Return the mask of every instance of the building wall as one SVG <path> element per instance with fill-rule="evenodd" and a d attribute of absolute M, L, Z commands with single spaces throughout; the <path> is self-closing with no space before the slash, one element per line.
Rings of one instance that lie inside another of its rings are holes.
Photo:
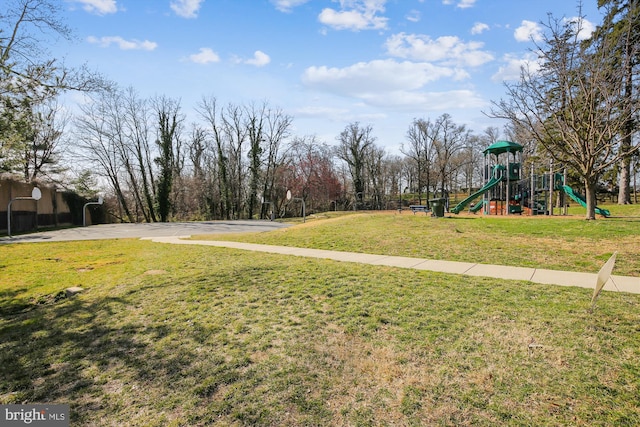
<path fill-rule="evenodd" d="M 7 179 L 0 179 L 0 233 L 7 233 L 9 225 L 7 215 L 9 205 L 11 201 L 11 233 L 34 231 L 39 229 L 73 224 L 71 212 L 63 194 L 54 187 L 37 184 L 42 194 L 41 200 L 37 201 L 31 200 L 14 200 L 21 197 L 31 197 L 32 191 L 36 185 Z M 90 215 L 87 215 L 87 222 L 90 223 Z"/>

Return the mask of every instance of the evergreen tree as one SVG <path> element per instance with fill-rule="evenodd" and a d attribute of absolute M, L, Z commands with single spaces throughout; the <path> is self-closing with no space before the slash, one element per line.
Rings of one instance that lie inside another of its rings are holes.
<path fill-rule="evenodd" d="M 598 28 L 589 42 L 613 51 L 610 67 L 620 69 L 623 73 L 622 83 L 624 89 L 621 95 L 624 99 L 623 108 L 632 109 L 632 104 L 637 102 L 638 86 L 637 88 L 638 68 L 640 61 L 640 0 L 598 0 L 598 8 L 606 8 L 606 14 L 602 24 Z M 627 153 L 621 157 L 620 166 L 618 204 L 626 204 L 631 203 L 630 191 L 631 175 L 631 160 L 633 149 L 633 136 L 637 133 L 638 127 L 636 118 L 627 113 L 627 122 L 621 140 L 620 152 Z"/>

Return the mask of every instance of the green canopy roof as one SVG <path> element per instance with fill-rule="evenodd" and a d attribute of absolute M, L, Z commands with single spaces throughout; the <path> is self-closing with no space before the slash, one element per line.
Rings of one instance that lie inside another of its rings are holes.
<path fill-rule="evenodd" d="M 523 147 L 519 144 L 509 141 L 500 140 L 496 142 L 483 151 L 484 155 L 488 153 L 498 155 L 507 152 L 514 153 L 523 151 Z"/>

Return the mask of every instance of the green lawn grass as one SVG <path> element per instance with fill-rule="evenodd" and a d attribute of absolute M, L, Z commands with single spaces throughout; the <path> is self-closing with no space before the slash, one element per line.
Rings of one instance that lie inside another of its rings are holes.
<path fill-rule="evenodd" d="M 294 227 L 269 233 L 225 234 L 210 236 L 193 236 L 194 239 L 228 240 L 267 244 L 414 257 L 574 271 L 597 272 L 614 252 L 618 252 L 614 274 L 640 277 L 640 209 L 637 205 L 625 206 L 607 206 L 616 217 L 587 222 L 574 207 L 575 216 L 544 216 L 531 217 L 519 216 L 448 215 L 444 218 L 432 218 L 421 213 L 414 215 L 410 212 L 363 212 L 343 214 L 333 213 L 310 218 L 305 224 L 299 223 Z"/>
<path fill-rule="evenodd" d="M 543 286 L 521 282 L 488 279 L 197 246 L 173 246 L 135 240 L 6 245 L 0 248 L 0 403 L 70 403 L 73 425 L 220 426 L 261 425 L 383 426 L 388 425 L 640 425 L 640 295 L 603 293 L 594 311 L 589 311 L 590 289 Z M 403 229 L 435 223 L 433 219 L 403 214 L 380 220 L 358 215 L 315 224 L 324 230 L 343 228 L 342 236 L 361 229 L 360 250 L 369 250 L 376 233 L 366 234 L 368 220 L 387 227 L 399 220 Z M 73 298 L 63 298 L 64 288 L 80 285 L 86 291 Z M 337 248 L 358 248 L 355 237 L 343 237 Z M 444 219 L 441 223 L 460 227 L 480 221 Z M 291 229 L 280 235 L 303 240 L 302 232 Z M 397 243 L 391 229 L 382 232 Z M 312 239 L 319 241 L 322 235 L 314 230 Z"/>

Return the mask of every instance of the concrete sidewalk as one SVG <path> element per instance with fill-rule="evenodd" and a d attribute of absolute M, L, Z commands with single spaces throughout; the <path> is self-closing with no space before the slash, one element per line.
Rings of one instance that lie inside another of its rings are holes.
<path fill-rule="evenodd" d="M 594 289 L 598 275 L 594 273 L 572 272 L 522 267 L 517 267 L 438 260 L 347 252 L 302 248 L 222 241 L 186 240 L 189 236 L 172 236 L 170 237 L 149 237 L 144 239 L 160 243 L 191 245 L 203 245 L 269 253 L 307 257 L 359 263 L 425 270 L 448 273 L 487 277 L 500 279 L 529 281 L 534 283 L 565 286 L 574 286 Z M 640 293 L 640 277 L 632 277 L 612 275 L 603 289 L 609 291 L 615 291 L 633 293 Z"/>

